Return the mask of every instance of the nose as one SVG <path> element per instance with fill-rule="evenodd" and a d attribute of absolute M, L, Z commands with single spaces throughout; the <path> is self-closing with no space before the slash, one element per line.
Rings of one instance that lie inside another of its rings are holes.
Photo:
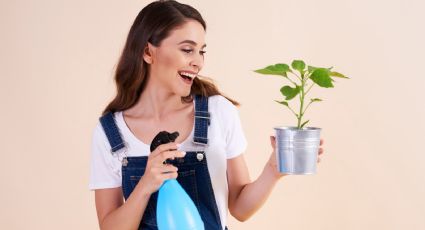
<path fill-rule="evenodd" d="M 191 61 L 190 64 L 192 66 L 197 68 L 198 70 L 198 72 L 202 69 L 204 61 L 204 59 L 203 55 L 199 54 L 198 55 L 194 55 L 194 56 Z"/>

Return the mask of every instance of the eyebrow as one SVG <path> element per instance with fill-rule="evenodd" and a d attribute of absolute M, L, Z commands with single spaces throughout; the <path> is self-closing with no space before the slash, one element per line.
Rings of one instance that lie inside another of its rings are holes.
<path fill-rule="evenodd" d="M 194 45 L 195 46 L 198 44 L 194 41 L 190 40 L 185 40 L 183 41 L 177 44 L 179 44 L 179 45 L 184 43 L 188 43 Z M 205 44 L 200 48 L 205 48 L 206 46 L 206 44 Z"/>

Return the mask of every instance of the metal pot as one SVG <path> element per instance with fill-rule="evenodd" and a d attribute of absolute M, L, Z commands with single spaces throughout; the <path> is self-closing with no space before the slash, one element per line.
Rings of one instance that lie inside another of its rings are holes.
<path fill-rule="evenodd" d="M 316 174 L 317 170 L 317 164 L 318 152 L 320 145 L 320 134 L 321 128 L 309 127 L 301 129 L 291 126 L 283 126 L 279 127 L 275 127 L 276 135 L 276 149 L 277 165 L 279 172 L 287 174 L 300 175 Z"/>

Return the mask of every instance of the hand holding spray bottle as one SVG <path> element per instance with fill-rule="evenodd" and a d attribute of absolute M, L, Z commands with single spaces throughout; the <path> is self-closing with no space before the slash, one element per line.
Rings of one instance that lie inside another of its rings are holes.
<path fill-rule="evenodd" d="M 158 229 L 161 230 L 204 230 L 204 224 L 196 207 L 192 200 L 176 179 L 167 179 L 161 186 L 158 193 L 157 208 L 156 212 Z M 151 152 L 155 150 L 160 145 L 175 141 L 179 134 L 178 132 L 170 133 L 163 131 L 155 136 L 150 147 Z M 167 159 L 166 161 L 163 163 L 167 163 Z"/>

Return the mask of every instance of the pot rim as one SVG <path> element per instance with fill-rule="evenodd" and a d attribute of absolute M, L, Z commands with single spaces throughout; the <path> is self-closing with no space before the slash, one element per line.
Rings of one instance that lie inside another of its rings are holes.
<path fill-rule="evenodd" d="M 301 129 L 299 129 L 295 126 L 277 126 L 273 128 L 276 130 L 285 130 L 302 131 L 314 131 L 316 130 L 319 131 L 323 129 L 319 127 L 305 127 Z"/>

